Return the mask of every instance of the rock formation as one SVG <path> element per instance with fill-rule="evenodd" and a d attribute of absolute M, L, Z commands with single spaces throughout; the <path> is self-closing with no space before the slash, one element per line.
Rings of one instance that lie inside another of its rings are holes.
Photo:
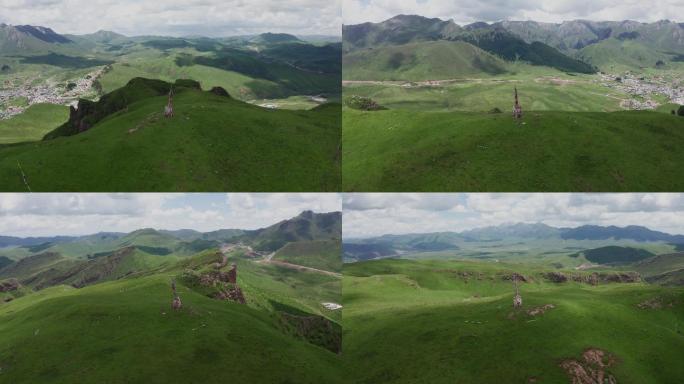
<path fill-rule="evenodd" d="M 226 97 L 230 98 L 230 94 L 223 88 L 218 86 L 214 86 L 210 91 L 210 93 L 220 96 Z"/>
<path fill-rule="evenodd" d="M 180 310 L 182 306 L 182 303 L 180 298 L 177 293 L 176 289 L 175 280 L 172 280 L 171 285 L 174 298 L 173 299 L 172 304 L 172 308 L 175 310 Z"/>
<path fill-rule="evenodd" d="M 522 307 L 522 298 L 519 292 L 518 283 L 518 279 L 514 277 L 513 281 L 515 286 L 515 295 L 513 299 L 513 306 L 514 308 L 518 308 Z"/>
<path fill-rule="evenodd" d="M 605 370 L 615 364 L 615 358 L 611 355 L 599 349 L 591 348 L 584 351 L 582 358 L 583 361 L 571 359 L 565 360 L 559 364 L 571 378 L 573 384 L 617 384 L 616 378 Z"/>
<path fill-rule="evenodd" d="M 21 285 L 17 279 L 13 278 L 0 282 L 0 292 L 12 292 L 18 290 L 21 286 Z"/>
<path fill-rule="evenodd" d="M 237 284 L 237 266 L 234 262 L 231 266 L 231 268 L 228 273 L 228 282 L 232 284 Z"/>

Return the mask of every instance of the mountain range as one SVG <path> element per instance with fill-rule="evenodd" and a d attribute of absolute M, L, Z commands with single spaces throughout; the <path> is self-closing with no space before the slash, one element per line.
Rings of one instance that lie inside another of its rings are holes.
<path fill-rule="evenodd" d="M 39 289 L 58 284 L 86 285 L 105 280 L 117 279 L 133 274 L 147 273 L 159 266 L 175 262 L 208 250 L 219 250 L 223 244 L 239 244 L 252 250 L 247 253 L 273 253 L 290 244 L 295 244 L 299 249 L 309 244 L 319 251 L 306 254 L 294 254 L 290 251 L 283 255 L 284 261 L 289 257 L 298 257 L 304 266 L 309 258 L 315 258 L 314 262 L 320 263 L 323 257 L 335 259 L 325 261 L 327 265 L 339 264 L 339 252 L 331 256 L 329 249 L 339 248 L 341 233 L 341 212 L 321 213 L 306 211 L 293 218 L 281 221 L 270 226 L 255 230 L 225 229 L 207 232 L 201 232 L 189 229 L 173 230 L 140 229 L 129 233 L 107 232 L 78 236 L 26 237 L 0 236 L 0 280 L 6 278 L 17 278 L 24 285 L 33 286 Z"/>
<path fill-rule="evenodd" d="M 678 248 L 684 246 L 684 235 L 675 235 L 653 230 L 642 226 L 628 226 L 624 227 L 587 225 L 571 228 L 559 228 L 540 223 L 516 223 L 472 229 L 460 232 L 448 232 L 394 235 L 390 235 L 361 239 L 345 239 L 343 243 L 344 256 L 350 259 L 362 259 L 395 256 L 405 253 L 427 252 L 451 250 L 457 251 L 471 243 L 491 243 L 502 242 L 508 244 L 515 244 L 519 242 L 539 241 L 588 240 L 624 240 L 636 242 L 657 242 L 675 244 Z"/>
<path fill-rule="evenodd" d="M 530 21 L 505 21 L 493 23 L 478 22 L 462 26 L 451 20 L 444 20 L 413 15 L 399 15 L 382 22 L 343 26 L 343 47 L 345 55 L 345 67 L 348 62 L 352 71 L 359 60 L 354 56 L 372 51 L 376 59 L 365 57 L 365 65 L 382 58 L 382 52 L 389 47 L 440 41 L 460 41 L 479 48 L 485 52 L 507 61 L 521 61 L 537 66 L 547 66 L 566 72 L 593 73 L 600 69 L 604 70 L 617 62 L 632 67 L 640 66 L 655 67 L 658 60 L 679 61 L 684 51 L 684 24 L 665 20 L 653 23 L 641 23 L 632 21 L 602 22 L 576 20 L 555 24 Z M 415 47 L 406 46 L 404 55 L 412 59 L 430 60 L 414 52 Z M 608 51 L 616 57 L 608 57 L 603 51 Z M 392 63 L 388 62 L 387 68 L 391 71 Z M 394 63 L 398 60 L 395 53 Z"/>

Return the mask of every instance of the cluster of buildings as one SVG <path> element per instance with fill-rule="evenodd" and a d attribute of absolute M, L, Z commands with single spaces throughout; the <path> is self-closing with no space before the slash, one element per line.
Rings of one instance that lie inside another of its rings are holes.
<path fill-rule="evenodd" d="M 624 100 L 621 103 L 621 107 L 628 109 L 655 109 L 661 104 L 651 98 L 655 95 L 662 95 L 668 98 L 670 102 L 675 104 L 684 105 L 684 80 L 676 78 L 669 79 L 663 76 L 653 76 L 647 77 L 626 72 L 620 75 L 613 75 L 604 73 L 600 74 L 600 83 L 604 86 L 612 88 L 635 97 L 634 99 Z"/>
<path fill-rule="evenodd" d="M 54 83 L 47 80 L 40 80 L 36 78 L 29 78 L 19 82 L 5 80 L 0 88 L 0 119 L 8 119 L 16 115 L 23 113 L 30 105 L 43 103 L 63 105 L 77 105 L 78 99 L 88 95 L 96 96 L 97 92 L 93 86 L 97 80 L 103 73 L 103 68 L 99 69 L 81 78 L 63 83 Z M 27 101 L 21 106 L 10 106 L 18 99 L 24 99 Z"/>

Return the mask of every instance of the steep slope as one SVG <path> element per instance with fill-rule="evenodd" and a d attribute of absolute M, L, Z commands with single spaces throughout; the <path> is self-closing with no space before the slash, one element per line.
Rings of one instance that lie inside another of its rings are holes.
<path fill-rule="evenodd" d="M 458 41 L 451 42 L 443 41 L 412 43 L 400 45 L 375 48 L 370 50 L 357 50 L 345 55 L 343 59 L 343 80 L 406 80 L 413 81 L 437 79 L 456 79 L 481 74 L 495 75 L 507 72 L 506 62 L 466 42 Z"/>
<path fill-rule="evenodd" d="M 191 87 L 179 88 L 174 98 L 175 117 L 164 118 L 162 112 L 168 97 L 153 95 L 169 88 L 171 84 L 140 88 L 141 83 L 147 85 L 150 81 L 136 80 L 116 93 L 127 97 L 104 99 L 102 113 L 97 106 L 94 114 L 74 112 L 70 122 L 49 136 L 72 135 L 37 143 L 0 147 L 0 178 L 7 181 L 0 187 L 4 190 L 25 191 L 26 187 L 17 166 L 19 161 L 32 191 L 50 190 L 55 191 L 155 191 L 192 190 L 273 191 L 322 191 L 339 189 L 340 107 L 332 104 L 305 111 L 269 110 Z M 80 131 L 92 123 L 86 131 Z"/>
<path fill-rule="evenodd" d="M 401 15 L 377 24 L 369 23 L 343 27 L 343 36 L 345 53 L 351 53 L 356 49 L 365 48 L 374 49 L 381 46 L 441 40 L 458 41 L 465 41 L 507 61 L 516 61 L 520 60 L 538 66 L 548 66 L 567 72 L 594 73 L 595 69 L 586 63 L 567 56 L 547 44 L 537 41 L 529 43 L 505 29 L 500 25 L 490 25 L 486 23 L 475 23 L 462 27 L 458 26 L 451 21 L 443 21 L 439 19 L 431 19 L 419 16 L 405 16 Z"/>
<path fill-rule="evenodd" d="M 315 213 L 311 211 L 305 211 L 296 217 L 291 219 L 282 221 L 269 227 L 253 231 L 248 231 L 243 238 L 253 244 L 255 249 L 266 251 L 275 251 L 290 242 L 321 240 L 339 240 L 341 233 L 341 212 L 319 213 Z"/>
<path fill-rule="evenodd" d="M 630 20 L 620 21 L 605 21 L 571 20 L 558 24 L 533 22 L 535 21 L 505 21 L 496 24 L 521 37 L 528 42 L 540 41 L 564 51 L 579 50 L 610 38 L 621 40 L 634 40 L 645 44 L 657 50 L 664 51 L 680 50 L 684 49 L 684 26 L 680 23 L 667 20 L 663 20 L 651 23 L 642 23 Z"/>
<path fill-rule="evenodd" d="M 521 60 L 537 66 L 547 66 L 568 72 L 589 73 L 595 73 L 596 71 L 593 67 L 581 61 L 569 57 L 563 54 L 556 49 L 538 41 L 528 43 L 507 31 L 496 27 L 482 28 L 474 29 L 467 33 L 454 38 L 461 39 L 491 53 L 499 56 L 509 61 L 514 61 Z"/>
<path fill-rule="evenodd" d="M 454 35 L 461 31 L 461 27 L 457 25 L 452 21 L 445 21 L 435 18 L 431 19 L 415 15 L 399 15 L 379 23 L 365 23 L 357 25 L 344 25 L 342 30 L 343 38 L 343 46 L 346 52 L 354 49 L 390 45 L 405 44 L 410 42 L 427 41 L 433 41 Z"/>
<path fill-rule="evenodd" d="M 634 269 L 644 276 L 645 280 L 653 284 L 670 285 L 676 285 L 680 286 L 684 285 L 684 253 L 680 252 L 676 253 L 658 255 L 645 259 L 634 265 Z"/>
<path fill-rule="evenodd" d="M 56 33 L 51 29 L 46 27 L 25 25 L 14 26 L 5 24 L 0 24 L 0 52 L 3 54 L 33 54 L 46 53 L 49 51 L 58 51 L 63 49 L 70 50 L 74 48 L 71 40 L 63 36 Z"/>

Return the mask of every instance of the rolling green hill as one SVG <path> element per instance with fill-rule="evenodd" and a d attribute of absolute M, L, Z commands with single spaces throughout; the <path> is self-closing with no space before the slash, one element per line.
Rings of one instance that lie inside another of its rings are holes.
<path fill-rule="evenodd" d="M 357 50 L 343 56 L 343 78 L 347 80 L 402 80 L 415 81 L 435 79 L 454 79 L 483 74 L 495 75 L 507 72 L 507 67 L 504 61 L 470 44 L 459 41 L 450 42 L 446 41 L 437 41 L 433 42 L 415 43 L 383 47 L 370 50 Z"/>
<path fill-rule="evenodd" d="M 273 256 L 273 260 L 282 261 L 293 264 L 340 273 L 342 269 L 342 261 L 340 257 L 341 251 L 341 245 L 339 240 L 318 240 L 316 241 L 301 241 L 288 243 L 277 251 Z"/>
<path fill-rule="evenodd" d="M 656 68 L 658 62 L 668 63 L 672 61 L 672 55 L 668 54 L 642 42 L 631 40 L 607 39 L 595 44 L 590 45 L 580 50 L 577 54 L 582 60 L 606 71 L 615 72 L 627 70 L 637 70 L 643 68 Z"/>
<path fill-rule="evenodd" d="M 344 265 L 343 298 L 345 305 L 344 319 L 343 357 L 348 381 L 358 383 L 431 383 L 534 382 L 567 383 L 573 379 L 561 366 L 575 360 L 584 365 L 583 352 L 599 350 L 612 358 L 612 363 L 602 369 L 606 378 L 611 375 L 619 383 L 649 383 L 676 382 L 684 373 L 679 362 L 684 356 L 684 333 L 681 324 L 684 319 L 684 291 L 637 283 L 600 283 L 595 286 L 584 282 L 570 281 L 556 284 L 549 279 L 546 271 L 521 264 L 511 265 L 482 262 L 383 260 Z M 524 305 L 519 310 L 512 307 L 514 290 L 510 280 L 514 273 L 528 281 L 519 285 Z"/>
<path fill-rule="evenodd" d="M 529 112 L 519 124 L 507 114 L 457 113 L 425 113 L 403 110 L 363 112 L 346 109 L 343 130 L 343 190 L 348 191 L 448 191 L 660 191 L 677 190 L 682 187 L 676 174 L 684 160 L 677 148 L 684 144 L 680 117 L 650 112 L 580 113 L 552 112 Z"/>
<path fill-rule="evenodd" d="M 244 249 L 220 250 L 216 241 L 201 239 L 204 233 L 191 230 L 169 231 L 142 229 L 126 234 L 99 234 L 77 237 L 54 247 L 69 246 L 73 250 L 120 245 L 119 249 L 80 257 L 49 252 L 23 257 L 0 268 L 0 362 L 2 378 L 18 383 L 41 382 L 67 383 L 138 382 L 163 383 L 171 381 L 221 383 L 228 381 L 290 383 L 343 383 L 339 355 L 341 348 L 341 313 L 322 304 L 341 301 L 341 278 L 336 275 L 288 268 L 243 257 Z M 329 249 L 319 231 L 311 231 L 313 247 L 291 246 L 285 254 L 295 260 Z M 171 309 L 173 279 L 182 302 L 181 310 Z M 193 254 L 177 253 L 198 242 L 207 247 Z M 329 216 L 305 213 L 303 217 L 313 221 L 326 221 Z M 228 281 L 232 264 L 236 267 L 237 285 Z M 238 230 L 220 230 L 205 235 L 238 234 Z M 160 249 L 174 250 L 169 254 L 153 253 Z M 140 359 L 141 354 L 152 358 Z"/>
<path fill-rule="evenodd" d="M 165 383 L 171 381 L 218 383 L 227 381 L 300 383 L 341 382 L 336 356 L 332 353 L 280 331 L 269 313 L 249 306 L 214 300 L 179 284 L 179 290 L 184 306 L 180 312 L 170 309 L 171 294 L 168 276 L 158 275 L 149 277 L 101 284 L 82 289 L 56 287 L 17 299 L 0 307 L 2 345 L 0 352 L 3 379 L 16 383 L 41 382 L 67 383 L 76 381 L 84 383 L 133 382 Z M 141 360 L 139 356 L 150 357 Z"/>
<path fill-rule="evenodd" d="M 625 264 L 634 263 L 648 258 L 655 255 L 651 252 L 641 249 L 628 247 L 612 246 L 603 247 L 594 249 L 586 250 L 582 252 L 587 260 L 593 263 L 602 264 Z"/>
<path fill-rule="evenodd" d="M 635 269 L 644 276 L 646 281 L 652 282 L 657 284 L 666 285 L 684 285 L 684 253 L 673 253 L 657 255 L 650 258 L 645 259 L 634 265 Z"/>
<path fill-rule="evenodd" d="M 198 89 L 178 87 L 174 101 L 175 117 L 168 119 L 161 114 L 168 98 L 148 93 L 147 81 L 135 80 L 116 94 L 135 95 L 139 97 L 107 102 L 106 115 L 100 113 L 89 129 L 76 135 L 41 142 L 0 147 L 0 178 L 7 181 L 0 187 L 4 190 L 23 191 L 27 190 L 17 165 L 19 161 L 32 191 L 112 191 L 199 190 L 266 191 L 337 190 L 339 186 L 340 109 L 338 104 L 324 105 L 309 111 L 268 110 Z"/>

